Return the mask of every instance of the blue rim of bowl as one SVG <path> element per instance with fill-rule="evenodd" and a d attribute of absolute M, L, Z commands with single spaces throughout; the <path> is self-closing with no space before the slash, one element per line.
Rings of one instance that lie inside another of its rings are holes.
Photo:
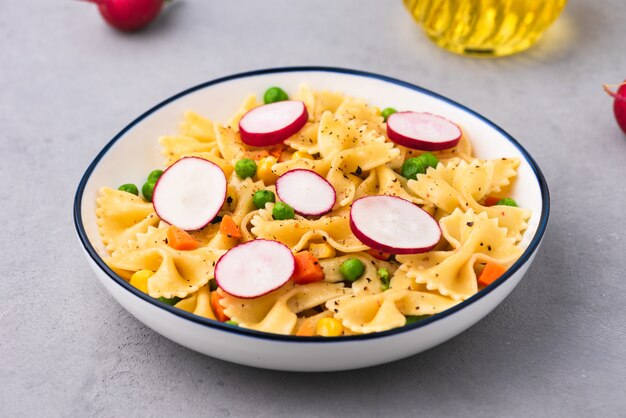
<path fill-rule="evenodd" d="M 321 342 L 328 344 L 383 338 L 415 330 L 452 315 L 483 298 L 505 282 L 523 265 L 528 261 L 538 247 L 545 232 L 549 216 L 550 207 L 548 187 L 542 172 L 532 157 L 514 138 L 501 128 L 480 114 L 448 98 L 413 84 L 383 75 L 357 70 L 333 67 L 313 66 L 296 66 L 264 69 L 234 74 L 197 85 L 181 92 L 159 103 L 135 119 L 123 129 L 100 151 L 84 173 L 77 188 L 73 207 L 75 228 L 86 252 L 97 265 L 116 283 L 143 300 L 186 320 L 222 331 L 230 332 L 242 336 L 275 341 L 310 343 Z M 108 267 L 91 244 L 84 229 L 81 214 L 81 203 L 84 190 L 92 172 L 111 147 L 128 131 L 158 109 L 184 96 L 210 86 L 237 79 L 270 74 L 290 73 L 293 72 L 326 72 L 343 74 L 379 80 L 404 87 L 438 99 L 456 107 L 479 119 L 497 131 L 515 146 L 519 150 L 531 167 L 539 183 L 542 199 L 542 211 L 537 231 L 521 257 L 497 280 L 471 297 L 448 309 L 423 320 L 402 327 L 380 332 L 329 339 L 324 337 L 302 337 L 267 333 L 229 325 L 193 314 L 165 304 L 138 290 L 116 274 Z"/>

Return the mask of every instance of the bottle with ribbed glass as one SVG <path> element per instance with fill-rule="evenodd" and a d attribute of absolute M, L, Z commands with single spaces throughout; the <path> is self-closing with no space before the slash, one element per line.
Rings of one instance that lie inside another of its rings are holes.
<path fill-rule="evenodd" d="M 421 24 L 428 36 L 439 46 L 456 53 L 475 56 L 503 56 L 522 51 L 534 44 L 559 15 L 568 0 L 403 0 L 406 7 L 417 22 Z"/>

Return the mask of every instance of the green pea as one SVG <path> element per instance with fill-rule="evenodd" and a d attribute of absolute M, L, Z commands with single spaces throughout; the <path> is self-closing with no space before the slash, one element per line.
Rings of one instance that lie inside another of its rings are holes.
<path fill-rule="evenodd" d="M 147 182 L 155 183 L 155 185 L 157 181 L 163 173 L 163 171 L 161 170 L 154 170 L 148 175 Z"/>
<path fill-rule="evenodd" d="M 209 289 L 211 291 L 216 291 L 218 287 L 216 279 L 210 279 L 208 283 Z"/>
<path fill-rule="evenodd" d="M 503 205 L 507 206 L 518 207 L 518 205 L 516 201 L 514 199 L 510 198 L 507 197 L 500 200 L 495 204 L 498 205 Z"/>
<path fill-rule="evenodd" d="M 177 297 L 174 297 L 170 299 L 163 297 L 159 297 L 158 300 L 168 305 L 173 306 L 178 303 L 181 299 Z"/>
<path fill-rule="evenodd" d="M 417 158 L 411 158 L 406 160 L 403 164 L 401 168 L 401 175 L 408 179 L 416 180 L 417 174 L 422 174 L 426 172 L 427 167 L 421 159 Z"/>
<path fill-rule="evenodd" d="M 253 198 L 253 204 L 259 209 L 263 209 L 266 203 L 271 202 L 275 202 L 275 195 L 272 191 L 268 190 L 259 190 L 254 193 Z"/>
<path fill-rule="evenodd" d="M 284 220 L 293 219 L 295 215 L 293 208 L 287 204 L 282 202 L 277 202 L 274 206 L 272 211 L 272 215 L 273 219 L 278 220 Z"/>
<path fill-rule="evenodd" d="M 256 163 L 251 159 L 245 158 L 238 161 L 235 165 L 235 171 L 238 177 L 242 179 L 252 177 L 256 174 L 257 168 Z"/>
<path fill-rule="evenodd" d="M 137 186 L 133 184 L 122 184 L 118 189 L 118 190 L 133 194 L 134 195 L 138 196 L 139 192 Z"/>
<path fill-rule="evenodd" d="M 433 154 L 429 152 L 427 152 L 422 154 L 417 158 L 422 160 L 422 161 L 426 166 L 427 167 L 431 167 L 436 168 L 439 162 L 438 158 Z"/>
<path fill-rule="evenodd" d="M 146 182 L 142 187 L 142 193 L 145 198 L 149 201 L 152 202 L 152 200 L 154 189 L 156 183 L 152 182 Z"/>
<path fill-rule="evenodd" d="M 419 315 L 415 316 L 406 316 L 406 324 L 404 325 L 408 325 L 425 319 L 429 317 L 431 315 Z"/>
<path fill-rule="evenodd" d="M 225 321 L 224 323 L 232 326 L 238 326 L 238 323 L 237 322 L 232 320 L 227 320 L 229 321 Z"/>
<path fill-rule="evenodd" d="M 363 274 L 365 270 L 364 264 L 358 259 L 354 258 L 350 258 L 342 263 L 340 267 L 340 272 L 343 277 L 347 280 L 352 282 L 360 278 Z"/>
<path fill-rule="evenodd" d="M 217 224 L 221 222 L 222 220 L 222 216 L 218 216 L 220 215 L 216 216 L 215 216 L 211 222 L 211 224 Z"/>
<path fill-rule="evenodd" d="M 289 98 L 285 91 L 278 87 L 272 87 L 265 91 L 264 98 L 264 103 L 267 104 L 288 100 Z"/>
<path fill-rule="evenodd" d="M 386 122 L 389 116 L 395 113 L 397 113 L 397 111 L 396 109 L 391 107 L 386 107 L 388 108 L 383 109 L 381 113 L 384 119 L 384 122 Z"/>
<path fill-rule="evenodd" d="M 381 280 L 381 288 L 384 292 L 385 291 L 389 289 L 390 280 L 389 276 L 389 272 L 387 268 L 379 268 L 377 272 Z"/>
<path fill-rule="evenodd" d="M 403 163 L 401 170 L 401 175 L 406 178 L 415 180 L 417 175 L 426 173 L 428 167 L 436 168 L 439 162 L 437 157 L 433 154 L 429 152 L 424 153 L 420 155 L 420 156 L 408 159 Z"/>

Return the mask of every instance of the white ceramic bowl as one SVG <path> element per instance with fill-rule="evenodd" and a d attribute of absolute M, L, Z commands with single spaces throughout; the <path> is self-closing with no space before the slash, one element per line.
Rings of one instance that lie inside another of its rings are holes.
<path fill-rule="evenodd" d="M 75 199 L 74 212 L 75 225 L 88 262 L 103 285 L 126 310 L 155 331 L 172 340 L 193 350 L 231 362 L 271 369 L 295 371 L 327 371 L 351 369 L 381 364 L 419 353 L 452 338 L 477 322 L 497 306 L 519 282 L 529 267 L 538 249 L 547 224 L 549 209 L 548 189 L 541 171 L 529 154 L 507 133 L 480 115 L 455 102 L 414 85 L 379 75 L 344 69 L 313 67 L 298 67 L 263 70 L 229 76 L 202 84 L 180 93 L 155 106 L 132 122 L 110 141 L 89 166 L 79 184 Z M 229 326 L 170 307 L 142 293 L 114 274 L 101 259 L 105 252 L 99 236 L 94 212 L 97 192 L 100 187 L 133 182 L 141 185 L 147 173 L 164 164 L 156 138 L 163 134 L 175 132 L 184 110 L 192 109 L 217 121 L 225 121 L 235 111 L 243 97 L 253 92 L 261 95 L 269 86 L 278 85 L 293 93 L 303 81 L 313 88 L 334 90 L 365 99 L 376 106 L 428 111 L 442 115 L 463 126 L 472 141 L 476 155 L 481 158 L 518 157 L 522 160 L 513 194 L 520 205 L 532 210 L 532 216 L 522 242 L 526 249 L 520 259 L 498 280 L 472 297 L 448 310 L 408 326 L 379 333 L 330 339 L 274 335 Z"/>

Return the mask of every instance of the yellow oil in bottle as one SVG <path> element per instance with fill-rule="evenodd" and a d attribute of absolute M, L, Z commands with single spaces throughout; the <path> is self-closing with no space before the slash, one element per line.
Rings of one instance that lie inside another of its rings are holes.
<path fill-rule="evenodd" d="M 437 45 L 456 53 L 475 56 L 500 56 L 509 55 L 524 50 L 536 42 L 543 33 L 560 14 L 567 0 L 403 0 L 405 5 L 416 21 L 422 25 L 427 34 Z"/>

